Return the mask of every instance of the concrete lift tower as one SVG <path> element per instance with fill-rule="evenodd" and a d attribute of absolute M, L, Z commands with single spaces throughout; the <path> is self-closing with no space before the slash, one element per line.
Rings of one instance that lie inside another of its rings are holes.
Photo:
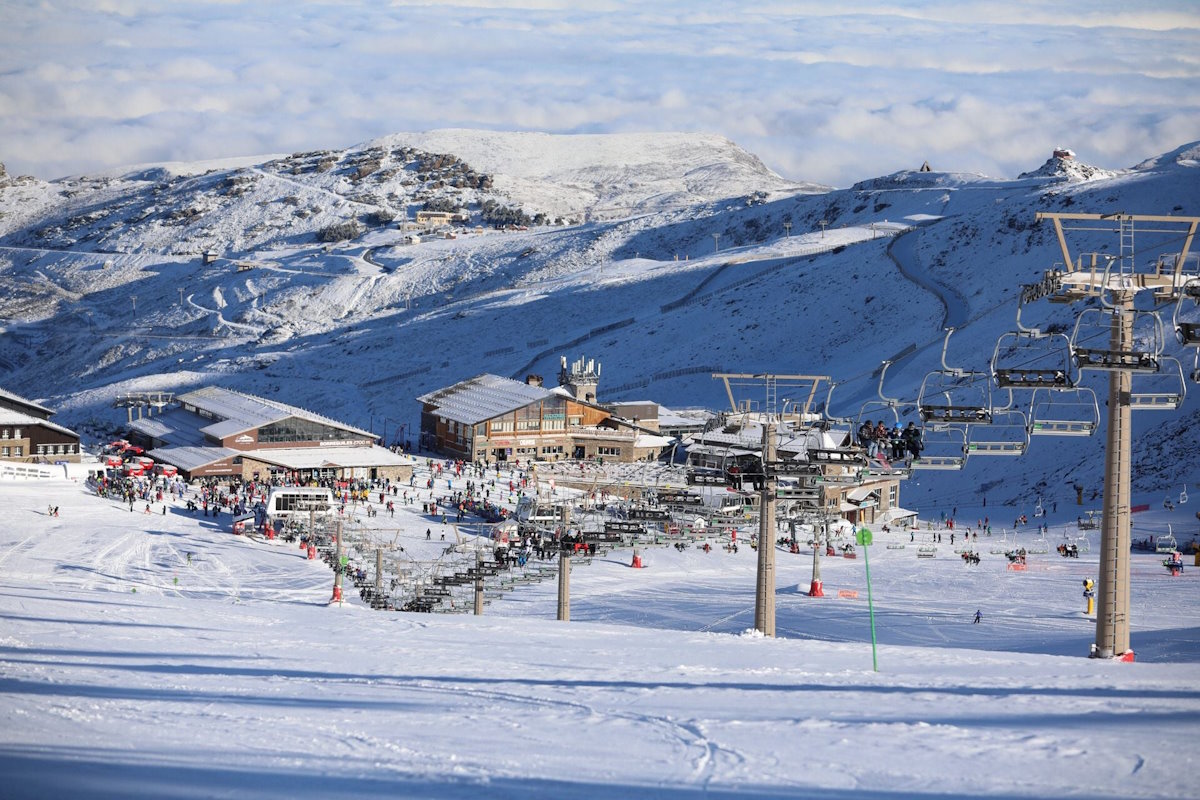
<path fill-rule="evenodd" d="M 1131 417 L 1134 374 L 1159 372 L 1162 347 L 1162 324 L 1157 311 L 1135 309 L 1135 299 L 1141 292 L 1152 292 L 1155 306 L 1179 301 L 1189 283 L 1200 277 L 1200 267 L 1189 253 L 1200 217 L 1039 212 L 1036 219 L 1052 221 L 1063 258 L 1062 264 L 1046 272 L 1042 283 L 1026 289 L 1056 302 L 1070 303 L 1098 299 L 1102 308 L 1088 308 L 1079 314 L 1070 349 L 1078 367 L 1109 372 L 1109 392 L 1104 477 L 1096 637 L 1091 656 L 1132 661 L 1134 656 L 1130 646 L 1130 553 Z M 1064 231 L 1113 232 L 1119 236 L 1119 253 L 1088 253 L 1072 259 Z M 1090 311 L 1108 315 L 1108 346 L 1086 346 L 1079 340 L 1080 324 Z M 1135 228 L 1138 234 L 1154 234 L 1173 249 L 1148 266 L 1135 263 L 1140 253 L 1134 249 Z M 1134 323 L 1138 316 L 1146 317 L 1160 334 L 1158 342 L 1134 341 Z"/>

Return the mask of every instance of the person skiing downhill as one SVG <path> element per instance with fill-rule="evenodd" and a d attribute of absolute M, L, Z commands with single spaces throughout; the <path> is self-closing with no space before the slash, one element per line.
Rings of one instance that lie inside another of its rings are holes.
<path fill-rule="evenodd" d="M 981 611 L 977 609 L 974 616 L 973 624 L 978 624 L 981 619 Z"/>

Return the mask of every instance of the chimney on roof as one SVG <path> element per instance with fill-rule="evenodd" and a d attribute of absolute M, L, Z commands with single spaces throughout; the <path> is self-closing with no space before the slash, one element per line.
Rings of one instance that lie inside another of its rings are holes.
<path fill-rule="evenodd" d="M 525 381 L 527 385 L 539 388 L 543 386 L 543 379 L 541 375 L 533 374 L 531 373 L 526 376 Z"/>

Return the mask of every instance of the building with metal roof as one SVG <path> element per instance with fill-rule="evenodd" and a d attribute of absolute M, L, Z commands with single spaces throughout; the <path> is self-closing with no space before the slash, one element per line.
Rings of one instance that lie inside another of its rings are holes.
<path fill-rule="evenodd" d="M 175 396 L 171 406 L 158 415 L 130 421 L 131 438 L 146 446 L 150 458 L 176 466 L 188 479 L 209 476 L 232 476 L 265 479 L 273 475 L 302 481 L 315 479 L 388 478 L 400 480 L 410 477 L 413 460 L 376 445 L 376 435 L 311 411 L 276 401 L 218 387 L 206 387 Z"/>
<path fill-rule="evenodd" d="M 649 434 L 657 433 L 615 417 L 609 409 L 570 392 L 573 387 L 594 399 L 595 383 L 580 381 L 546 390 L 535 375 L 523 382 L 490 374 L 482 374 L 418 397 L 421 407 L 421 446 L 449 456 L 469 461 L 554 460 L 561 458 L 602 458 L 617 461 L 632 461 L 658 454 L 669 441 Z"/>

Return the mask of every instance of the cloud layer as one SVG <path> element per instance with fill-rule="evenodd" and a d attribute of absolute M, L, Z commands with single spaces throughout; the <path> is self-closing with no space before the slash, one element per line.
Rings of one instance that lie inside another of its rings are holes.
<path fill-rule="evenodd" d="M 0 158 L 11 172 L 51 177 L 149 161 L 188 160 L 344 146 L 384 134 L 447 127 L 583 132 L 678 130 L 720 133 L 739 143 L 786 177 L 838 185 L 930 162 L 936 167 L 1008 176 L 1038 166 L 1056 145 L 1070 146 L 1086 161 L 1108 167 L 1124 167 L 1200 137 L 1200 10 L 1192 0 L 1164 0 L 1145 13 L 1120 0 L 1027 2 L 974 0 L 712 3 L 672 0 L 643 3 L 624 0 L 456 0 L 452 2 L 279 2 L 108 0 L 100 2 L 6 2 L 0 34 Z"/>

